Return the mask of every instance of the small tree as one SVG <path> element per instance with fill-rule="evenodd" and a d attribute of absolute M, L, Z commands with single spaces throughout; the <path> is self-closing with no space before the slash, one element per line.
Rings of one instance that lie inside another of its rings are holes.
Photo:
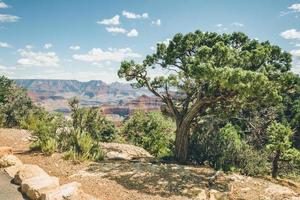
<path fill-rule="evenodd" d="M 291 129 L 288 127 L 283 125 L 283 124 L 275 122 L 276 123 L 273 123 L 268 127 L 267 132 L 269 136 L 269 143 L 267 146 L 267 150 L 271 153 L 272 159 L 272 176 L 273 178 L 277 178 L 279 171 L 279 162 L 282 161 L 287 161 L 294 160 L 299 158 L 299 151 L 291 147 L 292 143 L 290 139 L 293 133 Z"/>
<path fill-rule="evenodd" d="M 266 75 L 270 72 L 284 72 L 290 69 L 291 63 L 291 55 L 283 51 L 277 46 L 273 46 L 268 42 L 264 42 L 260 43 L 256 40 L 252 40 L 242 33 L 225 34 L 221 34 L 197 31 L 186 35 L 176 34 L 168 44 L 161 43 L 157 45 L 157 51 L 152 55 L 148 55 L 142 63 L 138 64 L 133 61 L 126 61 L 122 62 L 118 75 L 128 81 L 134 81 L 133 86 L 137 88 L 145 87 L 165 103 L 176 122 L 175 157 L 178 161 L 185 161 L 188 157 L 188 146 L 189 142 L 191 125 L 197 117 L 202 117 L 207 115 L 208 111 L 219 105 L 224 105 L 224 113 L 231 105 L 237 108 L 267 104 L 279 99 L 276 90 L 276 84 L 270 82 Z M 151 69 L 160 68 L 161 76 L 151 77 Z M 258 73 L 258 71 L 266 73 Z"/>

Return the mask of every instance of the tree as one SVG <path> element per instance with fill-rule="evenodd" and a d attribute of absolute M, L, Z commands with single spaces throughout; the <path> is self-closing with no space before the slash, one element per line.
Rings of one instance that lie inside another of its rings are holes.
<path fill-rule="evenodd" d="M 223 113 L 235 108 L 252 107 L 263 104 L 266 106 L 280 99 L 277 93 L 277 85 L 271 82 L 268 77 L 270 73 L 281 73 L 289 70 L 291 65 L 291 55 L 281 50 L 278 46 L 274 46 L 267 42 L 260 43 L 256 40 L 252 40 L 242 33 L 225 34 L 221 34 L 197 31 L 186 35 L 176 34 L 168 44 L 162 43 L 157 44 L 157 49 L 155 53 L 147 56 L 145 60 L 139 65 L 133 61 L 123 61 L 118 72 L 119 78 L 124 78 L 128 81 L 135 81 L 131 84 L 137 88 L 145 87 L 165 103 L 176 122 L 175 157 L 178 161 L 186 161 L 188 157 L 188 147 L 191 125 L 197 117 L 203 117 L 216 107 L 224 107 Z M 162 75 L 155 77 L 151 76 L 151 69 L 159 68 Z"/>
<path fill-rule="evenodd" d="M 16 86 L 13 82 L 8 79 L 4 77 L 0 77 L 0 126 L 2 125 L 6 127 L 18 127 L 20 126 L 23 119 L 25 119 L 28 114 L 31 110 L 35 108 L 31 100 L 27 95 L 25 90 Z"/>
<path fill-rule="evenodd" d="M 296 156 L 298 158 L 299 154 L 298 150 L 292 148 L 290 139 L 293 133 L 291 129 L 287 127 L 280 123 L 275 122 L 270 125 L 270 126 L 267 131 L 267 132 L 269 136 L 269 143 L 267 146 L 267 148 L 270 152 L 272 156 L 272 176 L 273 178 L 277 178 L 279 169 L 279 163 L 283 157 L 288 157 L 290 158 Z"/>

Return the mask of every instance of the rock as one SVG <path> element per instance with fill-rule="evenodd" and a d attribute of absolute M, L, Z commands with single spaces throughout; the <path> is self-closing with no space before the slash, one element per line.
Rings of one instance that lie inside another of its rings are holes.
<path fill-rule="evenodd" d="M 22 163 L 16 156 L 12 155 L 5 155 L 1 157 L 0 160 L 0 168 L 13 166 L 16 165 L 22 165 Z"/>
<path fill-rule="evenodd" d="M 59 186 L 59 179 L 56 177 L 51 177 L 48 175 L 41 175 L 43 176 L 38 176 L 24 180 L 21 185 L 21 191 L 27 195 L 31 200 L 39 200 L 41 196 L 42 193 L 46 193 L 48 191 L 57 189 Z"/>
<path fill-rule="evenodd" d="M 268 187 L 265 189 L 265 193 L 266 195 L 272 197 L 270 198 L 274 198 L 280 196 L 296 196 L 297 194 L 291 189 L 287 187 L 271 183 L 270 183 Z"/>
<path fill-rule="evenodd" d="M 16 166 L 12 166 L 5 168 L 4 167 L 4 171 L 12 178 L 14 178 L 18 171 L 19 171 L 25 166 L 21 165 L 14 165 Z"/>
<path fill-rule="evenodd" d="M 125 144 L 113 143 L 100 143 L 100 145 L 101 149 L 105 152 L 108 159 L 125 160 L 139 159 L 146 158 L 153 158 L 153 156 L 145 150 L 143 148 L 134 146 L 134 145 Z"/>
<path fill-rule="evenodd" d="M 81 184 L 77 182 L 73 182 L 61 186 L 56 190 L 49 191 L 45 193 L 41 194 L 41 200 L 64 200 L 79 199 L 80 194 L 80 190 Z"/>
<path fill-rule="evenodd" d="M 24 166 L 18 171 L 13 180 L 13 182 L 20 185 L 24 180 L 32 178 L 38 176 L 46 176 L 48 175 L 43 169 L 36 165 L 24 164 Z"/>
<path fill-rule="evenodd" d="M 0 147 L 0 158 L 3 156 L 13 154 L 13 149 L 10 147 Z"/>
<path fill-rule="evenodd" d="M 196 200 L 208 200 L 209 198 L 207 195 L 205 190 L 204 189 L 200 189 L 202 190 L 200 191 L 195 199 Z"/>

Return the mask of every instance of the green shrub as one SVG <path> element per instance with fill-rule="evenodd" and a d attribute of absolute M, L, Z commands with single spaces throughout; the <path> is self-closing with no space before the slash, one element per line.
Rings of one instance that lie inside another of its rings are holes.
<path fill-rule="evenodd" d="M 204 164 L 206 161 L 212 167 L 216 169 L 221 169 L 225 171 L 239 171 L 244 174 L 249 175 L 254 175 L 261 174 L 266 172 L 267 161 L 266 154 L 263 152 L 258 151 L 253 148 L 244 141 L 242 139 L 239 132 L 239 128 L 236 127 L 231 124 L 228 124 L 222 128 L 218 131 L 214 131 L 210 132 L 209 131 L 199 130 L 195 133 L 191 139 L 190 146 L 191 160 L 199 164 Z"/>
<path fill-rule="evenodd" d="M 35 106 L 33 104 L 30 98 L 27 96 L 26 91 L 16 86 L 13 81 L 9 80 L 3 76 L 0 76 L 0 126 L 10 128 L 16 127 L 20 127 L 20 123 Z"/>
<path fill-rule="evenodd" d="M 151 112 L 147 113 L 140 111 L 135 113 L 124 123 L 121 131 L 124 136 L 128 138 L 128 140 L 134 144 L 134 145 L 141 146 L 152 154 L 157 157 L 161 157 L 170 156 L 172 153 L 173 148 L 173 144 L 175 136 L 174 132 L 175 130 L 175 125 L 173 121 L 167 118 L 158 112 Z"/>
<path fill-rule="evenodd" d="M 58 143 L 57 143 L 56 139 L 52 138 L 49 138 L 45 140 L 44 143 L 41 144 L 41 151 L 46 155 L 50 155 L 57 151 L 58 147 Z"/>
<path fill-rule="evenodd" d="M 71 132 L 69 143 L 67 146 L 68 146 L 70 150 L 66 152 L 65 157 L 67 159 L 79 160 L 80 161 L 89 160 L 98 161 L 103 160 L 104 156 L 104 154 L 95 140 L 91 137 L 89 133 L 84 132 L 80 132 L 77 128 L 77 130 Z"/>
<path fill-rule="evenodd" d="M 101 141 L 104 142 L 109 142 L 113 141 L 116 137 L 117 136 L 117 132 L 113 123 L 105 118 L 101 113 L 99 109 L 100 108 L 80 108 L 79 105 L 79 101 L 77 98 L 73 98 L 69 101 L 69 105 L 72 113 L 71 113 L 73 128 L 81 131 L 88 132 L 92 137 L 94 139 L 99 142 Z"/>

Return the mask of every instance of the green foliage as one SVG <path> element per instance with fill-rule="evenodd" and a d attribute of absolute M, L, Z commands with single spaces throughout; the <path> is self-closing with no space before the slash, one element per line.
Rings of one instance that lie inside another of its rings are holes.
<path fill-rule="evenodd" d="M 210 131 L 198 129 L 196 131 L 191 139 L 190 149 L 192 162 L 194 161 L 200 164 L 208 163 L 211 167 L 217 169 L 221 169 L 225 171 L 239 171 L 244 174 L 249 175 L 254 175 L 261 174 L 265 173 L 266 169 L 266 163 L 267 159 L 265 154 L 254 149 L 244 141 L 241 137 L 240 129 L 236 127 L 229 123 L 223 127 L 218 130 L 214 131 Z"/>
<path fill-rule="evenodd" d="M 2 76 L 0 78 L 0 126 L 11 128 L 12 127 L 19 127 L 22 120 L 26 117 L 28 112 L 32 109 L 34 108 L 32 101 L 29 98 L 24 90 L 16 86 L 13 82 L 6 78 Z"/>
<path fill-rule="evenodd" d="M 188 158 L 187 151 L 191 125 L 197 118 L 202 118 L 208 115 L 215 115 L 214 108 L 221 107 L 224 114 L 228 111 L 247 109 L 257 109 L 260 107 L 268 107 L 277 106 L 282 99 L 279 92 L 279 86 L 276 82 L 275 78 L 278 74 L 285 73 L 291 68 L 291 56 L 289 53 L 282 51 L 280 47 L 272 45 L 268 42 L 260 42 L 256 40 L 252 40 L 242 33 L 222 34 L 197 31 L 196 32 L 185 34 L 177 34 L 170 40 L 169 44 L 161 43 L 157 44 L 157 49 L 155 53 L 146 57 L 143 62 L 139 64 L 132 61 L 123 61 L 118 72 L 119 77 L 132 82 L 133 87 L 139 88 L 146 87 L 151 92 L 162 100 L 168 108 L 168 110 L 175 120 L 177 129 L 177 136 L 175 144 L 175 155 L 178 161 L 184 161 Z M 164 72 L 162 76 L 151 77 L 149 71 L 158 67 Z"/>
<path fill-rule="evenodd" d="M 300 157 L 300 152 L 292 147 L 291 137 L 293 133 L 291 129 L 288 127 L 280 123 L 274 122 L 268 127 L 267 131 L 269 138 L 268 143 L 266 147 L 268 151 L 270 154 L 272 161 L 272 175 L 275 179 L 278 175 L 280 170 L 280 163 L 283 162 L 288 162 L 299 165 Z"/>
<path fill-rule="evenodd" d="M 123 135 L 127 137 L 129 141 L 138 146 L 141 146 L 155 156 L 158 157 L 170 156 L 172 152 L 172 147 L 174 140 L 175 135 L 174 134 L 175 128 L 174 123 L 169 119 L 165 117 L 159 112 L 151 112 L 147 113 L 140 111 L 133 114 L 124 124 L 121 131 Z"/>
<path fill-rule="evenodd" d="M 98 161 L 103 160 L 104 156 L 104 154 L 100 148 L 97 142 L 96 143 L 92 137 L 91 137 L 89 133 L 84 132 L 80 132 L 78 129 L 71 132 L 70 137 L 69 144 L 66 145 L 69 149 L 65 154 L 65 158 L 68 159 L 78 160 L 80 161 L 89 160 Z"/>
<path fill-rule="evenodd" d="M 79 105 L 79 101 L 77 98 L 73 98 L 69 101 L 69 105 L 71 109 L 71 114 L 73 126 L 74 129 L 77 129 L 82 132 L 84 131 L 89 133 L 92 137 L 94 139 L 97 141 L 109 142 L 113 141 L 116 137 L 117 133 L 114 124 L 103 116 L 98 108 L 80 108 Z"/>

